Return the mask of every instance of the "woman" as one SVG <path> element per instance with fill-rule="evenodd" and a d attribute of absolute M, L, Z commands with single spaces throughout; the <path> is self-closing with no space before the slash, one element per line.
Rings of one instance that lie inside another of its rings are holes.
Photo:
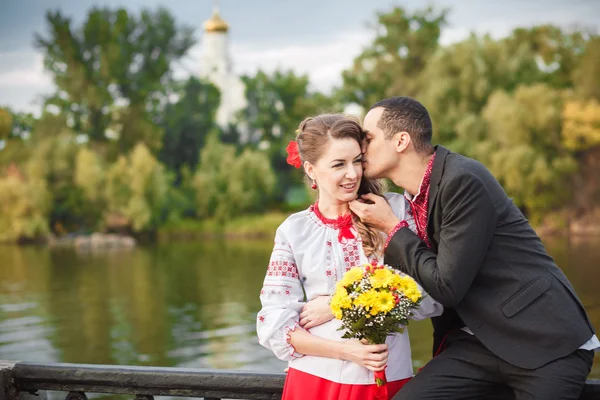
<path fill-rule="evenodd" d="M 356 340 L 342 339 L 343 331 L 338 330 L 342 323 L 338 320 L 332 320 L 306 330 L 299 326 L 299 315 L 305 302 L 333 292 L 337 281 L 352 267 L 372 262 L 384 262 L 381 258 L 386 239 L 383 233 L 367 227 L 350 213 L 348 202 L 368 192 L 380 195 L 381 187 L 378 182 L 362 179 L 361 127 L 354 119 L 341 115 L 322 115 L 302 121 L 299 127 L 296 141 L 288 146 L 288 161 L 299 169 L 302 165 L 313 190 L 318 190 L 318 201 L 308 209 L 292 215 L 281 224 L 276 232 L 274 247 L 261 295 L 262 308 L 257 316 L 257 330 L 260 343 L 274 352 L 277 357 L 290 363 L 283 394 L 283 400 L 310 399 L 368 399 L 374 397 L 377 391 L 373 373 L 386 367 L 387 385 L 387 398 L 391 398 L 413 374 L 408 333 L 390 335 L 383 345 L 364 344 Z M 426 295 L 412 319 L 420 319 L 441 314 L 442 306 Z M 397 216 L 410 221 L 403 195 L 391 193 L 386 196 Z"/>

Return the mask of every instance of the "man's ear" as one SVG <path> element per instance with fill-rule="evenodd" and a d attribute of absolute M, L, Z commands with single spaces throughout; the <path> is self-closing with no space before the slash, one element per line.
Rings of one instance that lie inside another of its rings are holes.
<path fill-rule="evenodd" d="M 396 150 L 399 154 L 400 153 L 404 152 L 410 145 L 412 140 L 410 136 L 407 132 L 403 131 L 403 132 L 398 133 L 394 139 L 395 139 L 395 144 Z"/>
<path fill-rule="evenodd" d="M 314 167 L 310 162 L 306 161 L 305 161 L 303 165 L 305 172 L 308 176 L 310 179 L 315 180 L 314 171 Z"/>

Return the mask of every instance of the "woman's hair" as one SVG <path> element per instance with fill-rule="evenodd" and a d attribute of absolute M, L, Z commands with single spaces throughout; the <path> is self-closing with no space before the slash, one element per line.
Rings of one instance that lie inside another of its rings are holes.
<path fill-rule="evenodd" d="M 341 114 L 324 114 L 307 118 L 300 123 L 297 133 L 298 151 L 302 162 L 307 161 L 314 165 L 321 158 L 328 143 L 331 139 L 354 139 L 361 146 L 364 135 L 363 131 L 357 119 Z M 353 221 L 362 239 L 364 252 L 368 256 L 375 254 L 382 254 L 384 239 L 383 232 L 362 222 L 357 216 L 353 214 Z M 381 195 L 384 189 L 382 182 L 375 180 L 369 180 L 362 176 L 358 192 L 358 196 L 368 193 Z"/>

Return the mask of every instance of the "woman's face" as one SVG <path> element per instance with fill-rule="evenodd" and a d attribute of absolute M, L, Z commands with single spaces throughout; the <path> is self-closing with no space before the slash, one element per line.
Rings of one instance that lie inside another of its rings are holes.
<path fill-rule="evenodd" d="M 346 138 L 344 139 L 330 139 L 326 146 L 325 150 L 319 160 L 313 165 L 306 161 L 304 166 L 307 173 L 310 178 L 317 181 L 320 202 L 326 202 L 332 204 L 346 203 L 356 199 L 361 179 L 363 174 L 362 163 L 362 152 L 359 144 L 355 139 Z"/>

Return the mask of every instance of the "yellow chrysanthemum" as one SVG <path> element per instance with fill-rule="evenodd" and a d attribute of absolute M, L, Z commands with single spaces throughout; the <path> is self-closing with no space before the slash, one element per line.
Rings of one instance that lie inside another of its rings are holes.
<path fill-rule="evenodd" d="M 390 292 L 386 291 L 381 291 L 383 292 L 379 292 L 378 301 L 378 310 L 381 312 L 387 313 L 393 309 L 395 304 L 395 300 L 393 296 Z"/>
<path fill-rule="evenodd" d="M 336 319 L 342 319 L 342 311 L 341 306 L 339 300 L 335 298 L 335 296 L 331 298 L 330 307 Z"/>
<path fill-rule="evenodd" d="M 343 286 L 347 286 L 355 283 L 361 280 L 363 277 L 364 272 L 362 268 L 358 267 L 354 267 L 345 273 L 341 281 L 341 282 Z"/>
<path fill-rule="evenodd" d="M 405 292 L 406 297 L 410 299 L 413 303 L 416 303 L 421 297 L 421 292 L 417 289 L 412 289 Z"/>
<path fill-rule="evenodd" d="M 418 291 L 418 287 L 414 279 L 409 276 L 403 276 L 401 277 L 400 278 L 400 283 L 399 287 L 404 291 Z"/>
<path fill-rule="evenodd" d="M 384 268 L 382 269 L 377 269 L 369 278 L 371 285 L 375 288 L 388 287 L 390 279 L 394 274 L 389 270 Z"/>
<path fill-rule="evenodd" d="M 388 287 L 392 287 L 401 288 L 402 286 L 402 278 L 400 275 L 393 273 L 392 273 L 388 279 L 387 284 Z"/>
<path fill-rule="evenodd" d="M 336 299 L 339 304 L 341 308 L 345 308 L 347 309 L 351 308 L 352 304 L 352 300 L 345 289 L 335 293 L 334 297 L 338 297 Z"/>
<path fill-rule="evenodd" d="M 378 293 L 375 289 L 371 289 L 361 294 L 353 301 L 355 305 L 364 307 L 367 311 L 371 310 L 379 304 L 377 302 L 378 298 Z"/>
<path fill-rule="evenodd" d="M 342 318 L 342 313 L 341 309 L 338 308 L 337 310 L 333 311 L 334 317 L 339 320 L 343 319 Z"/>

